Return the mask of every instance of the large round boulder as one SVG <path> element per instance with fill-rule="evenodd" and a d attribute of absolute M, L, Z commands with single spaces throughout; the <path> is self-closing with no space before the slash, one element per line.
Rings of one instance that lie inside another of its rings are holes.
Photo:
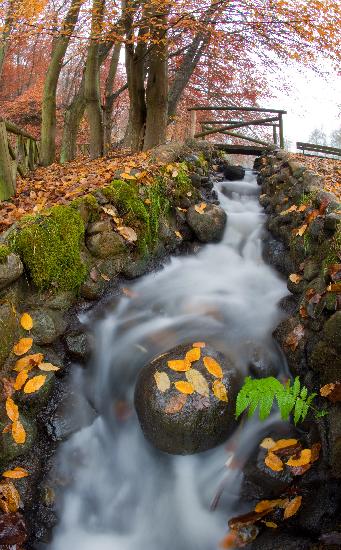
<path fill-rule="evenodd" d="M 245 169 L 241 166 L 237 165 L 233 165 L 231 166 L 225 166 L 223 171 L 224 175 L 224 176 L 227 180 L 232 181 L 240 180 L 244 179 L 245 173 Z"/>
<path fill-rule="evenodd" d="M 22 275 L 23 271 L 23 265 L 20 258 L 17 254 L 10 253 L 4 261 L 0 263 L 0 290 L 4 289 L 16 280 Z"/>
<path fill-rule="evenodd" d="M 135 388 L 135 406 L 140 423 L 145 436 L 153 445 L 162 451 L 174 454 L 191 454 L 207 450 L 225 441 L 236 425 L 235 414 L 235 401 L 239 386 L 239 376 L 229 359 L 205 344 L 199 342 L 192 345 L 181 345 L 158 357 L 140 371 Z"/>
<path fill-rule="evenodd" d="M 188 209 L 186 214 L 187 222 L 199 240 L 204 243 L 213 242 L 217 242 L 222 239 L 227 219 L 226 212 L 219 206 L 212 204 L 201 203 L 201 204 L 192 206 Z M 206 208 L 202 208 L 204 204 Z"/>

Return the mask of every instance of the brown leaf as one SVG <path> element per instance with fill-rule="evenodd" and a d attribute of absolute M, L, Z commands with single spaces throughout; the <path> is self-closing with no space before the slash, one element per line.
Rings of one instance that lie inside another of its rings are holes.
<path fill-rule="evenodd" d="M 298 345 L 299 341 L 303 338 L 304 334 L 304 327 L 301 323 L 294 328 L 294 329 L 287 337 L 284 342 L 285 346 L 290 348 L 293 351 L 295 351 Z"/>
<path fill-rule="evenodd" d="M 274 471 L 278 472 L 283 470 L 283 464 L 280 458 L 270 451 L 269 451 L 264 461 L 267 466 Z"/>
<path fill-rule="evenodd" d="M 25 354 L 26 353 L 31 349 L 33 343 L 33 339 L 31 338 L 21 338 L 17 344 L 13 347 L 13 351 L 15 355 L 20 356 Z"/>
<path fill-rule="evenodd" d="M 203 358 L 203 361 L 205 366 L 209 373 L 216 377 L 217 378 L 221 378 L 223 377 L 223 373 L 220 364 L 213 358 L 209 356 Z"/>
<path fill-rule="evenodd" d="M 14 485 L 11 481 L 4 480 L 0 482 L 0 506 L 1 510 L 5 513 L 13 513 L 17 511 L 19 507 L 20 503 L 20 496 L 17 490 Z"/>
<path fill-rule="evenodd" d="M 180 412 L 184 406 L 187 400 L 187 395 L 183 393 L 178 393 L 178 394 L 171 397 L 166 406 L 164 410 L 166 414 L 174 414 Z"/>
<path fill-rule="evenodd" d="M 257 512 L 253 511 L 236 517 L 232 518 L 228 521 L 228 525 L 230 529 L 237 530 L 248 525 L 256 523 L 258 521 L 264 517 L 269 511 L 270 510 L 266 510 L 262 512 Z"/>
<path fill-rule="evenodd" d="M 24 444 L 26 440 L 26 433 L 22 423 L 18 420 L 12 424 L 12 436 L 14 440 L 17 444 Z"/>
<path fill-rule="evenodd" d="M 262 512 L 267 510 L 270 511 L 276 508 L 285 506 L 287 501 L 284 499 L 276 499 L 272 500 L 263 500 L 257 503 L 255 507 L 255 512 Z"/>
<path fill-rule="evenodd" d="M 338 382 L 332 383 L 326 384 L 326 385 L 320 388 L 320 396 L 325 397 L 329 400 L 334 403 L 339 402 L 341 401 L 341 383 L 337 381 Z"/>
<path fill-rule="evenodd" d="M 313 443 L 311 449 L 311 463 L 312 463 L 316 462 L 319 458 L 320 453 L 321 449 L 321 444 L 319 443 Z"/>
<path fill-rule="evenodd" d="M 30 379 L 26 384 L 24 388 L 24 393 L 28 394 L 33 393 L 37 391 L 42 387 L 46 380 L 46 375 L 37 375 Z"/>
<path fill-rule="evenodd" d="M 19 413 L 18 406 L 16 405 L 11 397 L 7 397 L 6 402 L 6 412 L 9 419 L 13 422 L 17 421 L 19 418 Z"/>
<path fill-rule="evenodd" d="M 319 210 L 313 210 L 313 211 L 307 214 L 306 219 L 307 224 L 310 224 L 314 219 L 320 215 L 320 214 Z"/>
<path fill-rule="evenodd" d="M 191 363 L 199 360 L 201 355 L 201 351 L 200 348 L 193 348 L 187 352 L 185 356 L 185 360 L 190 362 Z"/>
<path fill-rule="evenodd" d="M 340 282 L 333 284 L 329 284 L 327 288 L 327 290 L 328 292 L 341 293 L 341 282 Z"/>
<path fill-rule="evenodd" d="M 177 381 L 176 383 L 175 381 L 175 386 L 178 391 L 185 394 L 191 394 L 194 392 L 194 388 L 192 384 L 188 382 L 184 381 Z"/>
<path fill-rule="evenodd" d="M 300 275 L 296 274 L 292 274 L 289 276 L 289 280 L 295 284 L 298 284 L 301 280 L 302 282 L 303 277 Z"/>
<path fill-rule="evenodd" d="M 286 463 L 289 466 L 297 467 L 304 466 L 310 463 L 311 461 L 311 449 L 303 449 L 297 458 L 293 457 L 289 459 Z"/>
<path fill-rule="evenodd" d="M 296 230 L 294 230 L 294 235 L 297 236 L 303 236 L 308 226 L 307 224 L 304 224 Z"/>
<path fill-rule="evenodd" d="M 216 380 L 213 382 L 212 389 L 215 396 L 215 397 L 221 401 L 228 402 L 228 398 L 227 391 L 225 385 L 220 381 L 222 380 Z"/>
<path fill-rule="evenodd" d="M 124 226 L 118 226 L 116 229 L 120 234 L 127 242 L 132 242 L 130 243 L 137 241 L 137 235 L 134 229 L 130 227 Z"/>
<path fill-rule="evenodd" d="M 37 365 L 43 361 L 44 357 L 45 356 L 41 353 L 36 353 L 38 354 L 34 354 L 26 356 L 21 358 L 16 361 L 15 366 L 13 370 L 20 372 L 25 369 L 30 370 L 32 367 Z"/>
<path fill-rule="evenodd" d="M 201 395 L 208 397 L 209 395 L 209 388 L 207 380 L 205 378 L 198 370 L 192 368 L 186 372 L 186 376 L 187 380 L 193 387 L 195 391 Z"/>
<path fill-rule="evenodd" d="M 33 322 L 32 318 L 28 313 L 24 313 L 21 317 L 20 321 L 21 327 L 28 331 L 30 331 L 31 330 L 33 326 Z"/>
<path fill-rule="evenodd" d="M 197 213 L 202 214 L 203 214 L 204 210 L 206 209 L 207 205 L 207 204 L 203 202 L 199 205 L 195 205 L 194 208 Z"/>
<path fill-rule="evenodd" d="M 302 496 L 297 496 L 292 500 L 288 503 L 284 511 L 284 519 L 287 519 L 291 517 L 296 514 L 300 507 L 302 502 Z"/>
<path fill-rule="evenodd" d="M 3 377 L 2 379 L 1 377 L 1 381 L 3 385 L 3 394 L 5 398 L 10 397 L 12 396 L 15 390 L 13 380 L 8 378 Z"/>
<path fill-rule="evenodd" d="M 266 438 L 264 438 L 260 444 L 260 448 L 261 447 L 265 449 L 269 450 L 275 445 L 275 441 L 272 438 L 268 437 Z"/>
<path fill-rule="evenodd" d="M 280 216 L 283 216 L 287 214 L 298 210 L 298 207 L 296 205 L 292 205 L 292 206 L 285 210 L 280 213 Z"/>
<path fill-rule="evenodd" d="M 17 376 L 14 385 L 14 389 L 17 391 L 21 390 L 21 389 L 27 380 L 28 376 L 27 370 L 22 370 Z"/>
<path fill-rule="evenodd" d="M 181 235 L 180 231 L 174 231 L 175 235 L 180 239 L 182 239 L 182 233 Z"/>
<path fill-rule="evenodd" d="M 300 442 L 296 439 L 282 439 L 277 441 L 273 447 L 271 448 L 271 452 L 274 453 L 278 456 L 291 456 L 301 450 L 301 446 Z"/>
<path fill-rule="evenodd" d="M 167 362 L 169 368 L 175 371 L 179 372 L 183 372 L 187 371 L 191 368 L 191 364 L 189 361 L 183 360 L 171 360 Z"/>
<path fill-rule="evenodd" d="M 157 371 L 154 374 L 154 378 L 158 389 L 160 390 L 158 391 L 164 392 L 170 389 L 171 384 L 168 376 L 165 372 L 161 372 Z"/>
<path fill-rule="evenodd" d="M 6 478 L 19 479 L 23 478 L 28 476 L 29 474 L 26 470 L 20 467 L 15 467 L 14 469 L 3 472 L 2 476 Z"/>

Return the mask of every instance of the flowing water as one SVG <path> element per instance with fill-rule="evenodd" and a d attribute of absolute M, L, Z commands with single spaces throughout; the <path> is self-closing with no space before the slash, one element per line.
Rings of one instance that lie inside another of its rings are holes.
<path fill-rule="evenodd" d="M 135 380 L 139 369 L 155 356 L 181 343 L 204 341 L 233 358 L 238 369 L 247 375 L 251 357 L 257 350 L 279 375 L 285 371 L 285 361 L 271 339 L 271 332 L 281 318 L 278 302 L 287 293 L 285 283 L 262 259 L 262 239 L 264 235 L 264 215 L 258 203 L 256 175 L 249 170 L 242 182 L 224 182 L 216 184 L 221 206 L 227 211 L 228 219 L 224 240 L 218 244 L 204 246 L 196 255 L 174 258 L 162 271 L 149 274 L 131 286 L 130 297 L 123 297 L 102 320 L 96 322 L 94 328 L 96 355 L 86 374 L 76 370 L 77 391 L 84 391 L 102 413 L 90 426 L 83 429 L 61 446 L 59 460 L 59 476 L 70 481 L 60 500 L 60 521 L 49 548 L 57 550 L 214 550 L 226 533 L 226 523 L 231 514 L 239 510 L 238 496 L 242 475 L 240 468 L 271 422 L 263 423 L 253 420 L 238 429 L 227 444 L 207 452 L 192 456 L 170 456 L 157 451 L 145 441 L 132 406 Z M 212 500 L 222 488 L 222 494 L 217 509 L 211 510 Z M 220 193 L 223 185 L 228 195 Z"/>

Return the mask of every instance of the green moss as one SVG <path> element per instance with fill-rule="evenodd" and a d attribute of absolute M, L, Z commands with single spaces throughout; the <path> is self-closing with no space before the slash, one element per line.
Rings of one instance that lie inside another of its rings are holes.
<path fill-rule="evenodd" d="M 8 256 L 11 252 L 9 247 L 6 245 L 2 245 L 4 244 L 0 245 L 0 264 L 5 262 L 6 261 Z"/>
<path fill-rule="evenodd" d="M 199 165 L 205 172 L 206 174 L 208 171 L 209 164 L 208 162 L 205 158 L 205 156 L 203 152 L 200 152 L 198 156 L 199 160 Z"/>
<path fill-rule="evenodd" d="M 81 262 L 80 252 L 85 230 L 83 221 L 79 212 L 70 206 L 62 206 L 58 205 L 37 216 L 27 216 L 23 218 L 18 229 L 10 236 L 10 245 L 13 250 L 19 253 L 35 285 L 40 289 L 46 289 L 50 287 L 60 290 L 74 290 L 79 288 L 86 276 L 86 266 Z"/>
<path fill-rule="evenodd" d="M 70 205 L 73 208 L 77 209 L 82 213 L 83 209 L 87 215 L 87 221 L 91 223 L 98 221 L 100 218 L 100 207 L 94 195 L 88 194 L 73 200 Z"/>

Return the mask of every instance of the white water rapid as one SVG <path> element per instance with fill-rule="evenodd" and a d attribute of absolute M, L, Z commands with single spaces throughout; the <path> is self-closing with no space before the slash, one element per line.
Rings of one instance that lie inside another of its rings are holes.
<path fill-rule="evenodd" d="M 271 333 L 282 315 L 277 304 L 287 292 L 285 282 L 262 260 L 262 239 L 264 235 L 264 215 L 258 203 L 258 190 L 255 174 L 248 170 L 243 181 L 217 183 L 221 206 L 227 211 L 228 219 L 224 239 L 218 244 L 204 246 L 196 255 L 175 258 L 160 272 L 149 274 L 130 286 L 132 297 L 122 297 L 102 320 L 96 321 L 94 328 L 96 352 L 88 371 L 77 371 L 77 388 L 94 401 L 104 414 L 62 444 L 59 453 L 59 474 L 61 479 L 69 480 L 60 497 L 60 521 L 54 532 L 53 541 L 48 547 L 54 550 L 215 550 L 227 531 L 227 521 L 238 509 L 238 494 L 242 475 L 240 467 L 270 425 L 253 420 L 242 426 L 226 444 L 207 452 L 192 456 L 170 456 L 157 451 L 146 442 L 132 407 L 134 384 L 138 370 L 153 357 L 181 343 L 204 341 L 233 357 L 238 369 L 247 374 L 251 356 L 255 347 L 265 354 L 277 374 L 285 372 L 285 361 L 271 339 Z M 216 510 L 211 511 L 210 506 L 223 480 L 224 490 Z M 224 467 L 232 452 L 237 459 L 238 466 Z M 227 191 L 227 196 L 219 192 L 223 185 Z"/>

